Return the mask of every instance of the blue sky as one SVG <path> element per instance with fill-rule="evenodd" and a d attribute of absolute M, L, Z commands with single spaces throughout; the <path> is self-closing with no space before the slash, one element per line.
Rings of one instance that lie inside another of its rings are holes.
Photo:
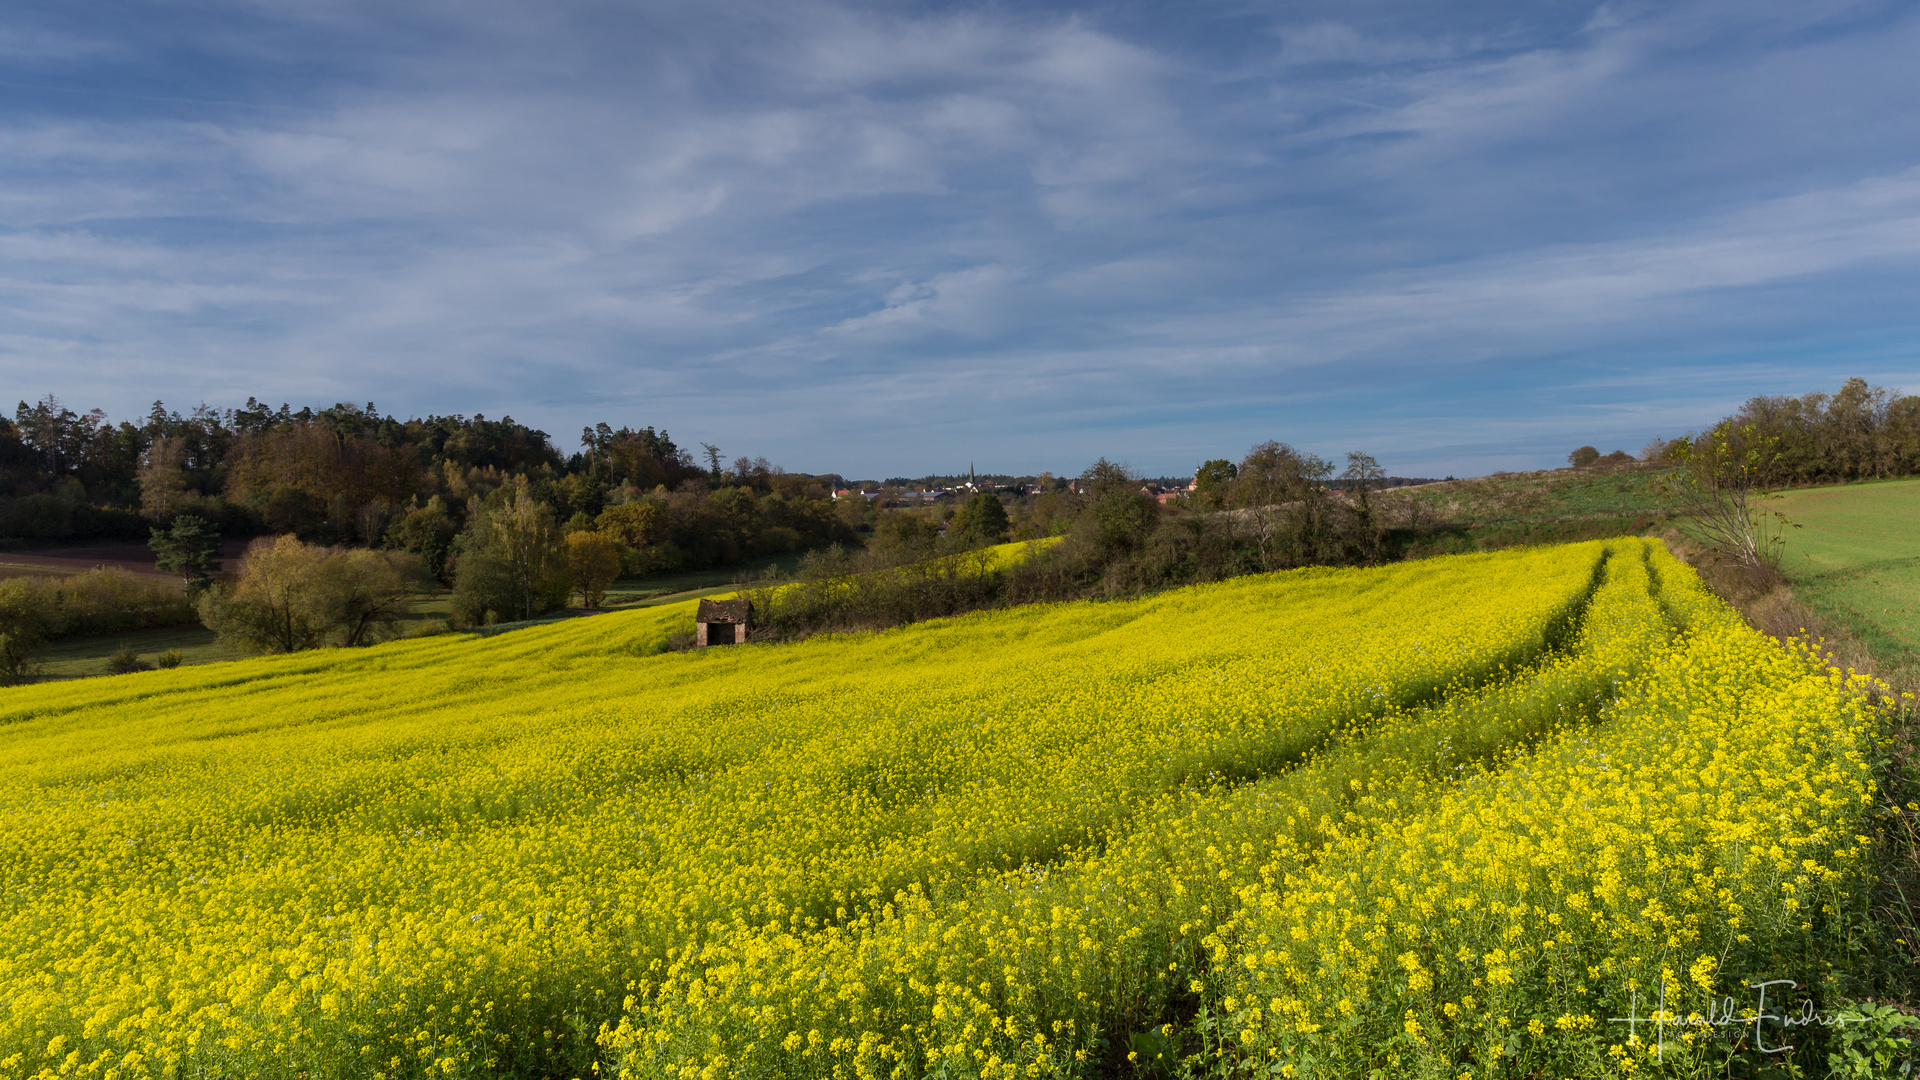
<path fill-rule="evenodd" d="M 1668 4 L 1445 3 L 989 4 L 351 2 L 28 3 L 0 12 L 0 393 L 132 415 L 150 404 L 369 401 L 390 412 L 512 413 L 572 448 L 584 423 L 645 424 L 798 469 L 874 477 L 954 470 L 1076 472 L 1100 454 L 1161 475 L 1276 437 L 1327 456 L 1366 448 L 1399 475 L 1464 474 L 1557 464 L 1580 443 L 1631 450 L 1718 417 L 1752 394 L 1832 390 L 1848 375 L 1920 389 L 1920 4 L 1763 0 Z"/>

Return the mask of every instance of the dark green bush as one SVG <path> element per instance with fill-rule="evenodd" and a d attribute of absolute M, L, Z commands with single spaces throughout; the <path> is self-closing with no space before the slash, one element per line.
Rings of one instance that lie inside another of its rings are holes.
<path fill-rule="evenodd" d="M 123 646 L 109 656 L 106 662 L 106 669 L 109 674 L 124 674 L 152 670 L 153 666 L 140 659 L 136 651 L 130 646 Z"/>

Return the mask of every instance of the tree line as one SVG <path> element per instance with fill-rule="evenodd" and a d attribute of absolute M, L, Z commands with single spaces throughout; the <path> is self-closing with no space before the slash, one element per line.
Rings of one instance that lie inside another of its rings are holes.
<path fill-rule="evenodd" d="M 398 420 L 371 405 L 271 410 L 256 400 L 224 412 L 202 406 L 183 416 L 157 403 L 142 423 L 111 424 L 98 409 L 80 415 L 50 397 L 0 422 L 0 519 L 15 542 L 117 536 L 149 538 L 161 567 L 179 574 L 199 618 L 223 637 L 260 652 L 367 643 L 399 633 L 401 612 L 422 590 L 449 589 L 454 626 L 476 626 L 531 618 L 572 602 L 595 608 L 618 576 L 702 569 L 810 549 L 790 599 L 769 625 L 797 633 L 838 626 L 885 624 L 987 605 L 1137 591 L 1301 565 L 1362 563 L 1387 557 L 1387 526 L 1372 501 L 1384 478 L 1372 457 L 1350 454 L 1345 469 L 1276 441 L 1199 467 L 1192 492 L 1165 503 L 1125 466 L 1101 459 L 1071 483 L 1044 473 L 1032 487 L 984 488 L 956 500 L 891 510 L 882 499 L 830 497 L 843 478 L 789 473 L 760 458 L 724 462 L 717 447 L 702 443 L 698 459 L 662 430 L 598 425 L 582 431 L 580 451 L 564 458 L 542 432 L 505 418 L 443 416 Z M 962 557 L 996 542 L 1046 537 L 1058 542 L 1005 572 Z M 807 607 L 833 590 L 811 586 L 865 576 L 859 602 Z M 235 572 L 221 572 L 220 537 L 259 536 Z"/>
<path fill-rule="evenodd" d="M 758 594 L 763 637 L 887 625 L 987 606 L 1094 596 L 1117 596 L 1248 573 L 1315 565 L 1361 565 L 1396 558 L 1419 527 L 1383 489 L 1393 484 L 1368 454 L 1348 453 L 1343 466 L 1274 440 L 1197 466 L 1190 492 L 1158 499 L 1137 473 L 1103 458 L 1070 482 L 1052 475 L 898 510 L 861 496 L 831 499 L 843 478 L 789 473 L 759 458 L 724 462 L 718 447 L 703 444 L 698 458 L 662 430 L 598 425 L 582 431 L 580 452 L 563 457 L 544 433 L 504 418 L 437 416 L 402 421 L 362 406 L 273 411 L 251 398 L 243 409 L 170 412 L 157 403 L 142 424 L 110 424 L 98 410 L 78 415 L 50 397 L 0 423 L 0 521 L 15 542 L 105 535 L 150 537 L 162 567 L 181 573 L 195 611 L 222 635 L 262 651 L 365 643 L 398 633 L 399 614 L 420 590 L 449 589 L 456 626 L 528 619 L 572 602 L 595 608 L 618 576 L 711 568 L 793 551 L 811 551 L 784 589 Z M 1852 379 L 1836 394 L 1757 398 L 1703 434 L 1649 444 L 1641 459 L 1677 467 L 1681 478 L 1739 466 L 1741 483 L 1771 486 L 1908 474 L 1920 469 L 1920 400 Z M 1051 544 L 1010 565 L 971 554 L 996 542 L 1051 537 Z M 218 539 L 260 535 L 239 573 L 219 574 Z M 45 618 L 17 646 L 89 624 Z M 1591 467 L 1630 460 L 1583 446 L 1570 463 Z"/>
<path fill-rule="evenodd" d="M 1688 448 L 1717 439 L 1743 455 L 1749 447 L 1758 455 L 1750 464 L 1753 482 L 1769 487 L 1799 486 L 1907 476 L 1920 473 L 1920 397 L 1873 385 L 1858 377 L 1848 379 L 1836 393 L 1814 392 L 1798 396 L 1764 395 L 1748 399 L 1735 413 L 1677 440 L 1652 439 L 1637 456 L 1639 462 L 1672 466 L 1688 459 Z M 1583 446 L 1570 453 L 1568 463 L 1577 468 L 1625 464 L 1637 459 L 1619 449 L 1603 456 L 1594 446 Z"/>
<path fill-rule="evenodd" d="M 1812 393 L 1800 396 L 1757 396 L 1709 430 L 1746 430 L 1746 440 L 1766 447 L 1761 479 L 1773 486 L 1817 484 L 1920 474 L 1920 396 L 1899 394 L 1890 388 L 1871 386 L 1865 379 L 1851 378 L 1834 394 Z"/>
<path fill-rule="evenodd" d="M 1779 561 L 1787 532 L 1797 526 L 1770 505 L 1780 488 L 1901 477 L 1920 473 L 1920 398 L 1850 377 L 1834 394 L 1766 395 L 1750 398 L 1740 409 L 1703 429 L 1672 440 L 1654 438 L 1642 451 L 1637 461 L 1664 469 L 1662 487 L 1689 522 L 1690 533 L 1719 563 L 1739 569 L 1747 587 L 1760 594 L 1779 580 Z M 1575 469 L 1625 464 L 1636 460 L 1621 450 L 1603 456 L 1592 446 L 1579 447 L 1568 456 Z"/>
<path fill-rule="evenodd" d="M 167 609 L 177 622 L 193 616 L 250 649 L 283 651 L 320 644 L 356 645 L 391 635 L 406 597 L 444 586 L 452 590 L 455 624 L 469 626 L 530 617 L 563 605 L 574 595 L 593 608 L 617 575 L 703 569 L 855 538 L 854 526 L 828 496 L 842 478 L 791 474 L 761 458 L 723 460 L 718 447 L 703 444 L 701 461 L 661 430 L 599 424 L 583 429 L 579 452 L 562 456 L 545 433 L 505 417 L 438 415 L 400 420 L 368 405 L 274 410 L 251 398 L 242 408 L 220 411 L 203 405 L 184 415 L 157 402 L 143 421 L 112 423 L 101 409 L 77 412 L 51 396 L 0 419 L 0 546 L 101 540 L 150 540 L 161 569 L 179 573 L 186 588 Z M 52 578 L 22 589 L 32 596 L 0 612 L 6 654 L 18 658 L 54 639 L 91 633 L 94 621 L 64 617 L 62 584 Z M 221 538 L 260 537 L 235 573 L 221 573 Z"/>
<path fill-rule="evenodd" d="M 184 415 L 157 402 L 142 423 L 111 423 L 101 409 L 78 413 L 50 397 L 0 420 L 0 541 L 17 544 L 104 539 L 138 539 L 184 515 L 202 519 L 228 537 L 293 534 L 310 543 L 402 548 L 420 554 L 435 577 L 447 573 L 452 537 L 468 529 L 470 514 L 504 490 L 508 502 L 522 487 L 563 524 L 596 518 L 610 507 L 649 500 L 662 515 L 663 535 L 648 545 L 657 568 L 701 569 L 840 537 L 826 496 L 841 479 L 788 473 L 762 459 L 737 458 L 727 467 L 715 446 L 699 461 L 662 430 L 598 424 L 582 431 L 582 450 L 564 457 L 543 432 L 505 417 L 438 415 L 403 420 L 380 413 L 374 404 L 274 410 L 251 398 L 242 408 L 223 411 L 201 406 Z"/>
<path fill-rule="evenodd" d="M 1349 453 L 1344 468 L 1278 441 L 1257 444 L 1238 460 L 1216 459 L 1198 466 L 1192 490 L 1165 502 L 1150 494 L 1136 472 L 1102 458 L 1080 475 L 1070 490 L 1043 477 L 1039 495 L 1009 500 L 984 490 L 949 507 L 882 512 L 865 547 L 832 546 L 805 556 L 792 580 L 770 579 L 751 591 L 759 638 L 789 639 L 819 632 L 881 628 L 965 611 L 1032 602 L 1135 595 L 1157 589 L 1311 565 L 1364 565 L 1393 558 L 1394 520 L 1378 497 L 1386 478 L 1374 457 Z M 982 558 L 979 550 L 994 543 L 1051 538 L 1012 561 Z"/>
<path fill-rule="evenodd" d="M 1198 466 L 1190 493 L 1163 504 L 1146 495 L 1136 474 L 1102 459 L 1070 491 L 1043 482 L 1041 496 L 1014 501 L 1008 529 L 975 526 L 980 495 L 957 509 L 887 515 L 864 551 L 833 549 L 804 559 L 796 582 L 754 593 L 763 637 L 791 637 L 824 630 L 886 626 L 978 608 L 1035 601 L 1122 595 L 1250 573 L 1313 565 L 1362 565 L 1397 558 L 1437 526 L 1419 518 L 1420 504 L 1381 498 L 1392 485 L 1371 456 L 1349 453 L 1344 468 L 1280 442 L 1255 445 L 1240 460 L 1215 459 Z M 1782 528 L 1792 527 L 1766 506 L 1767 489 L 1920 474 L 1920 399 L 1853 378 L 1836 393 L 1753 397 L 1733 415 L 1678 440 L 1654 439 L 1637 455 L 1582 446 L 1568 460 L 1577 469 L 1643 462 L 1666 470 L 1675 506 L 1706 529 L 1731 560 L 1753 568 L 1776 560 Z M 983 543 L 1048 536 L 1061 540 L 1009 566 L 966 556 Z M 929 522 L 950 514 L 945 532 Z"/>

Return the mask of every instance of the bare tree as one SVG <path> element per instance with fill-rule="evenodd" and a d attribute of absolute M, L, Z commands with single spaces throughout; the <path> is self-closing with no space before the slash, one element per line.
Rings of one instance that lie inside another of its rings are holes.
<path fill-rule="evenodd" d="M 1347 454 L 1348 465 L 1341 477 L 1348 499 L 1354 553 L 1363 561 L 1379 558 L 1382 550 L 1383 532 L 1375 516 L 1372 494 L 1386 477 L 1384 471 L 1372 456 L 1358 451 Z"/>
<path fill-rule="evenodd" d="M 1746 567 L 1777 569 L 1785 528 L 1800 526 L 1765 504 L 1780 497 L 1763 487 L 1763 479 L 1778 457 L 1778 436 L 1762 435 L 1755 426 L 1723 422 L 1701 436 L 1679 438 L 1668 446 L 1665 456 L 1679 466 L 1667 490 L 1682 500 L 1694 532 L 1718 554 Z"/>

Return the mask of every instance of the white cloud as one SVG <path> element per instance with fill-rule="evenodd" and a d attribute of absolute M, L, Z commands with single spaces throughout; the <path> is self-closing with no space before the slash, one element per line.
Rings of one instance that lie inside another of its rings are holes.
<path fill-rule="evenodd" d="M 1018 279 L 1011 267 L 983 266 L 934 276 L 926 281 L 902 283 L 887 293 L 885 306 L 876 312 L 843 321 L 827 329 L 828 334 L 897 336 L 931 334 L 989 337 L 1005 327 L 1001 317 L 1008 291 Z"/>
<path fill-rule="evenodd" d="M 1920 267 L 1920 167 L 1903 173 L 1733 209 L 1682 229 L 1605 243 L 1556 246 L 1519 255 L 1432 267 L 1419 274 L 1395 274 L 1366 287 L 1303 304 L 1280 323 L 1285 330 L 1312 334 L 1321 356 L 1368 355 L 1415 345 L 1470 353 L 1489 349 L 1557 349 L 1598 334 L 1610 339 L 1675 331 L 1674 320 L 1715 320 L 1708 294 L 1786 283 L 1848 270 L 1879 267 L 1908 276 Z"/>
<path fill-rule="evenodd" d="M 1830 342 L 1846 332 L 1914 333 L 1912 314 L 1859 282 L 1896 294 L 1920 271 L 1920 157 L 1909 56 L 1920 20 L 1891 11 L 1869 27 L 1858 5 L 1698 4 L 1543 15 L 1525 26 L 1464 7 L 1428 24 L 1409 14 L 1282 26 L 1269 36 L 1214 40 L 1192 13 L 1141 24 L 1096 9 L 1071 17 L 977 8 L 952 13 L 807 3 L 600 7 L 429 4 L 406 12 L 359 2 L 195 15 L 151 29 L 206 60 L 177 80 L 247 107 L 159 103 L 138 78 L 91 80 L 117 94 L 83 107 L 0 108 L 0 360 L 23 380 L 83 369 L 142 409 L 161 370 L 205 397 L 368 395 L 394 407 L 582 416 L 621 401 L 679 429 L 715 416 L 793 441 L 854 439 L 848 417 L 918 409 L 911 443 L 937 439 L 1180 446 L 1253 435 L 1255 414 L 1359 425 L 1370 415 L 1353 389 L 1462 380 L 1607 350 L 1701 357 L 1742 379 L 1738 350 L 1759 339 Z M 117 75 L 126 55 L 160 66 L 137 23 L 71 63 L 73 76 Z M 1467 396 L 1479 426 L 1521 444 L 1553 429 L 1498 417 L 1504 392 Z M 1440 408 L 1402 421 L 1399 449 L 1446 442 L 1459 417 Z M 996 419 L 928 419 L 958 395 L 1006 402 Z M 1625 423 L 1655 423 L 1624 389 L 1603 405 Z M 878 434 L 848 454 L 886 453 Z"/>

